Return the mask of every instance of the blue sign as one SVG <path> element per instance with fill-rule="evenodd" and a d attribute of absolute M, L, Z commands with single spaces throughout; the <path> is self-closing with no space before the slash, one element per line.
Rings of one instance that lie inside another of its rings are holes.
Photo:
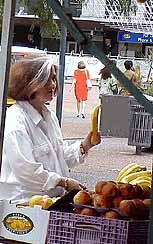
<path fill-rule="evenodd" d="M 136 33 L 129 32 L 120 31 L 119 33 L 118 31 L 118 41 L 121 42 L 136 43 L 152 43 L 153 45 L 153 34 Z"/>

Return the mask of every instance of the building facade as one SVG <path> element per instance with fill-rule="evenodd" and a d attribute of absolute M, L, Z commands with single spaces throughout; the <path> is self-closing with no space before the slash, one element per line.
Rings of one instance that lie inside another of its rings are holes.
<path fill-rule="evenodd" d="M 78 0 L 71 0 L 70 5 L 69 12 L 71 13 L 80 29 L 87 35 L 95 42 L 96 42 L 99 48 L 111 56 L 139 57 L 143 57 L 148 55 L 153 46 L 152 42 L 145 39 L 141 41 L 125 39 L 120 39 L 120 31 L 122 32 L 123 36 L 127 34 L 127 31 L 121 30 L 114 25 L 119 12 L 119 7 L 116 8 L 114 1 L 106 0 L 91 0 L 85 1 L 82 5 L 78 4 Z M 31 26 L 35 18 L 29 14 L 31 14 L 31 6 L 28 7 L 21 5 L 20 1 L 17 1 L 16 9 L 16 13 L 14 35 L 13 44 L 18 45 L 32 47 L 36 47 L 46 49 L 51 52 L 59 52 L 60 48 L 60 40 L 54 39 L 47 36 L 41 36 L 40 33 L 39 19 L 37 24 L 33 30 L 31 30 Z M 68 31 L 67 34 L 67 52 L 70 53 L 72 52 L 77 53 L 82 52 L 87 54 L 87 50 L 76 42 Z M 55 15 L 55 19 L 60 29 L 60 21 Z M 136 34 L 132 33 L 131 35 L 133 36 Z M 114 13 L 114 16 L 111 14 Z"/>

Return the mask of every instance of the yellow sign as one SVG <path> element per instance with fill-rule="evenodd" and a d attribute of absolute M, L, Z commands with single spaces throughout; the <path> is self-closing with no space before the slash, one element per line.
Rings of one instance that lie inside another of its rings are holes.
<path fill-rule="evenodd" d="M 7 104 L 10 105 L 14 104 L 16 101 L 15 100 L 11 98 L 7 98 Z"/>
<path fill-rule="evenodd" d="M 125 33 L 124 35 L 123 33 L 123 37 L 127 39 L 131 38 L 130 37 L 130 34 L 129 33 Z"/>

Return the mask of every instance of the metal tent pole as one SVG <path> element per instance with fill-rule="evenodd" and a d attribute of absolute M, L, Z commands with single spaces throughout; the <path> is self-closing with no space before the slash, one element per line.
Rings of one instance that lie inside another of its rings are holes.
<path fill-rule="evenodd" d="M 15 8 L 16 0 L 5 0 L 4 5 L 3 21 L 2 30 L 1 49 L 0 58 L 1 62 L 0 63 L 0 109 L 0 170 L 1 168 L 2 159 L 3 139 L 4 135 L 5 117 L 6 112 L 7 96 L 7 90 L 8 82 L 9 72 L 11 57 L 11 48 L 13 37 L 14 22 Z"/>
<path fill-rule="evenodd" d="M 63 95 L 64 87 L 64 79 L 65 63 L 66 44 L 67 30 L 67 29 L 62 21 L 61 22 L 61 35 L 60 46 L 60 50 L 59 67 L 59 74 L 60 90 L 60 94 L 57 98 L 56 107 L 56 114 L 58 118 L 60 126 L 61 126 L 62 114 Z M 67 0 L 63 0 L 63 5 L 65 8 L 68 7 L 68 2 Z"/>

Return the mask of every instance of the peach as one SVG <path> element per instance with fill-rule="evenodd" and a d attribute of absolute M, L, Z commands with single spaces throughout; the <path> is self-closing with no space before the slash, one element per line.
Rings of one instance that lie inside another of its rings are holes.
<path fill-rule="evenodd" d="M 117 219 L 121 219 L 121 218 L 120 214 L 115 211 L 109 211 L 105 213 L 103 217 L 106 218 Z"/>
<path fill-rule="evenodd" d="M 86 204 L 90 203 L 92 199 L 91 198 L 90 194 L 86 191 L 85 190 L 81 190 L 74 196 L 73 201 L 75 204 Z"/>
<path fill-rule="evenodd" d="M 100 194 L 102 194 L 102 190 L 105 184 L 106 186 L 107 182 L 108 181 L 101 181 L 97 182 L 97 184 L 95 186 L 95 193 Z"/>
<path fill-rule="evenodd" d="M 112 206 L 112 202 L 107 198 L 104 197 L 104 196 L 97 194 L 95 194 L 93 200 L 93 205 L 97 208 L 110 208 Z"/>
<path fill-rule="evenodd" d="M 130 217 L 133 217 L 135 215 L 136 211 L 136 207 L 132 200 L 123 200 L 120 202 L 119 209 L 120 209 L 124 212 Z"/>
<path fill-rule="evenodd" d="M 97 213 L 94 209 L 90 208 L 83 208 L 81 212 L 82 216 L 83 215 L 96 216 L 97 214 Z"/>

